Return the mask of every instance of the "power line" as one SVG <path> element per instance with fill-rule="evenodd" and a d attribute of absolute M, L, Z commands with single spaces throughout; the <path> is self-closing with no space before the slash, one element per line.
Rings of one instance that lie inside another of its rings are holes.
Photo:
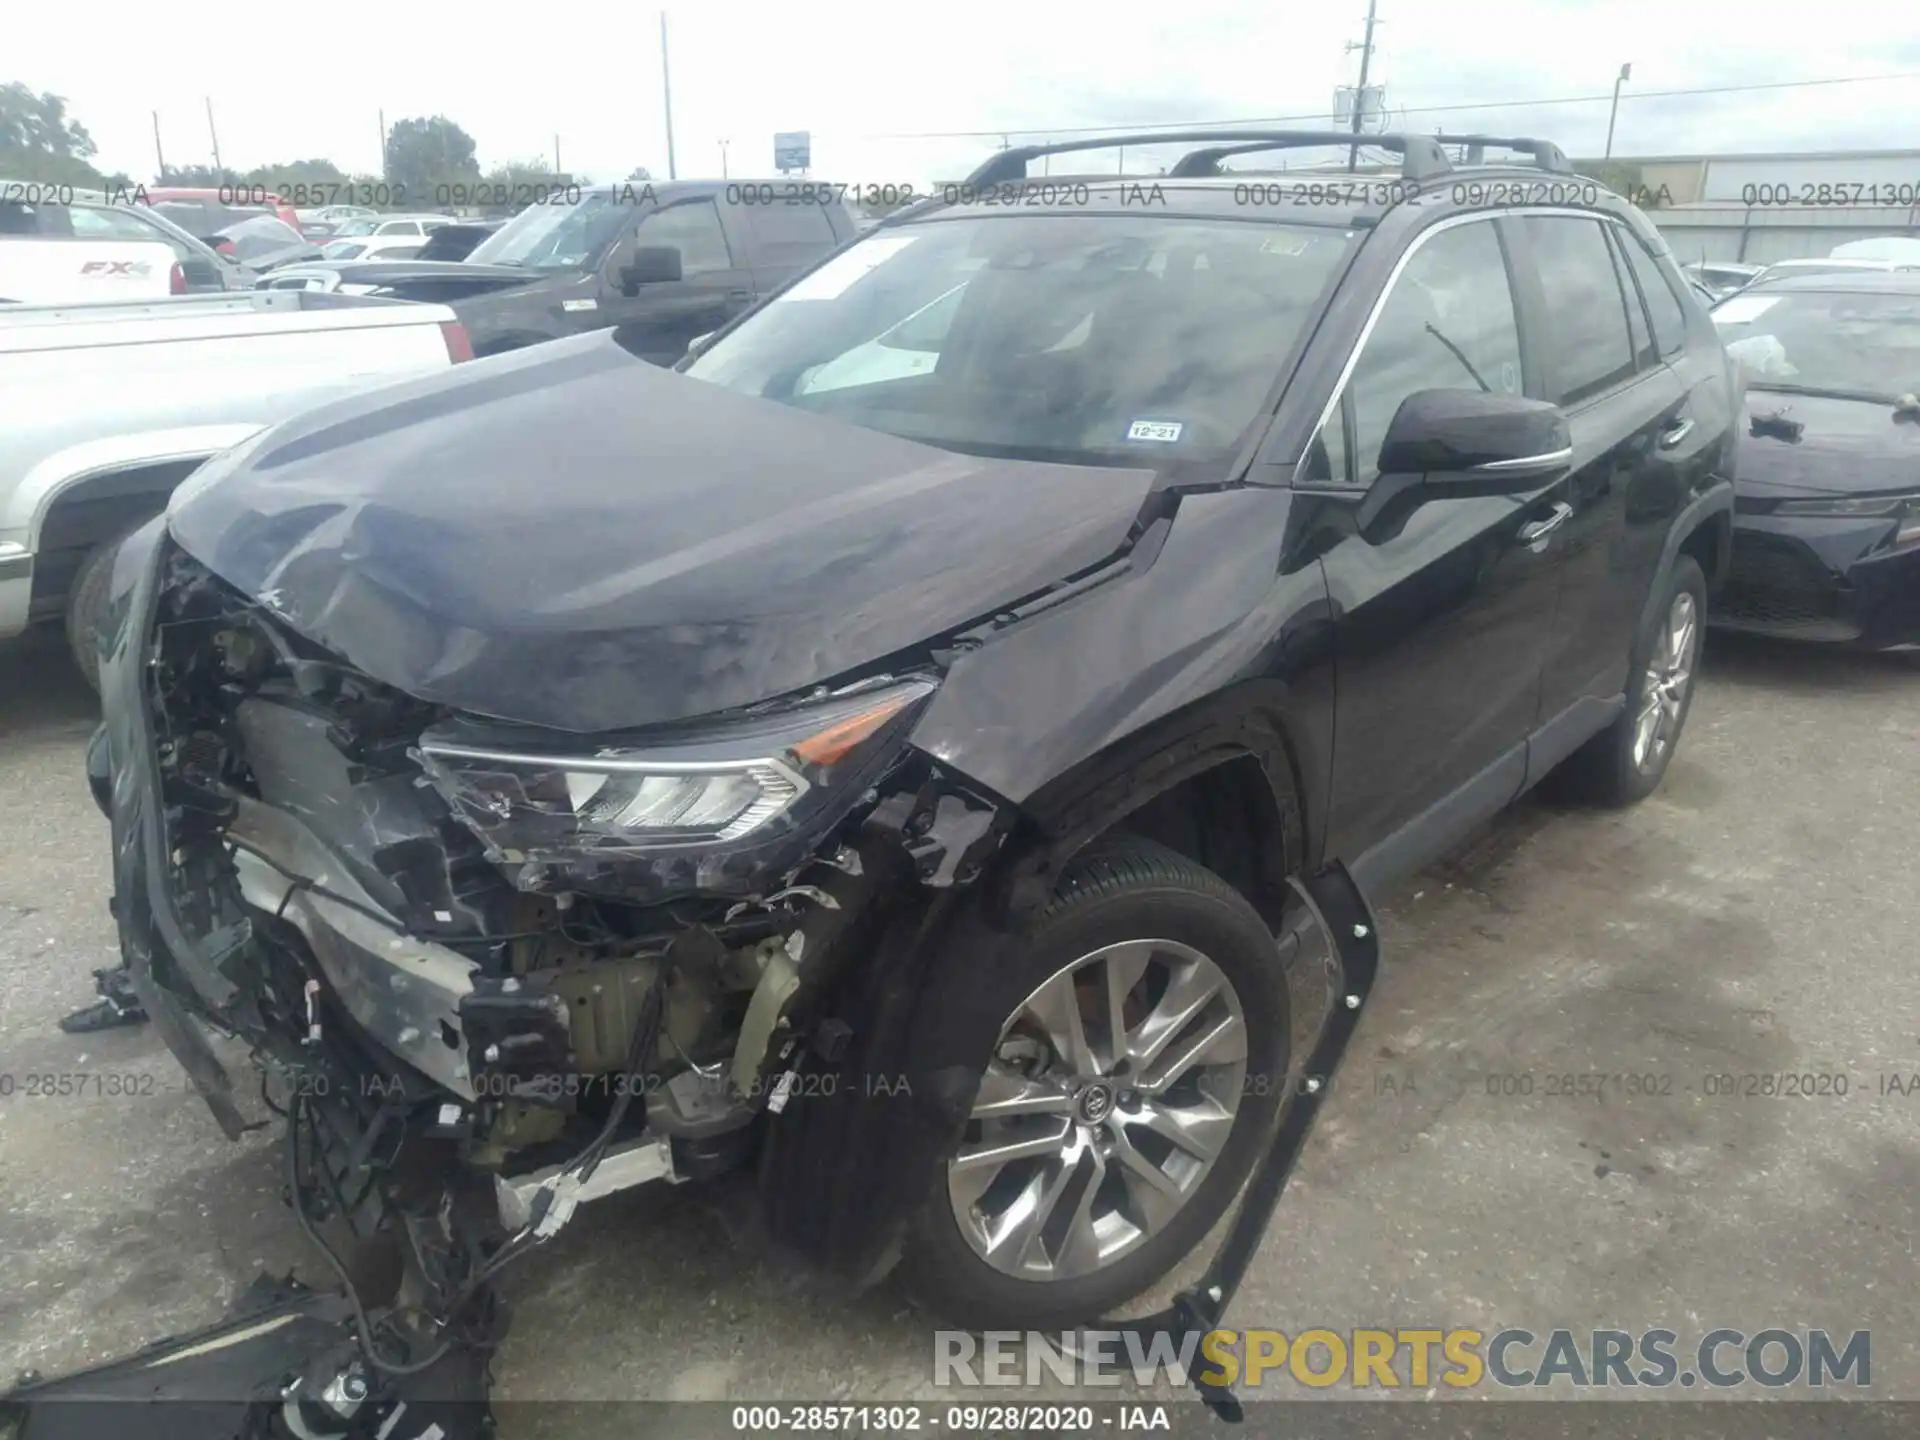
<path fill-rule="evenodd" d="M 897 132 L 848 137 L 864 140 L 1003 139 L 1015 134 L 1056 136 L 1178 128 L 1222 128 L 1326 122 L 1325 111 L 1289 116 L 1180 121 L 1073 127 L 1062 126 L 935 132 Z M 1920 79 L 1920 71 L 1639 92 L 1621 96 L 1623 104 L 1652 99 L 1718 95 Z M 1611 91 L 1599 94 L 1535 99 L 1480 102 L 1401 108 L 1401 114 L 1435 114 L 1566 105 L 1612 103 Z"/>

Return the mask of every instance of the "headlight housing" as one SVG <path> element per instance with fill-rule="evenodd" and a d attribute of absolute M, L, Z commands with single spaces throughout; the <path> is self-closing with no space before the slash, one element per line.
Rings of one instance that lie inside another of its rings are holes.
<path fill-rule="evenodd" d="M 682 727 L 569 742 L 552 734 L 462 722 L 436 727 L 422 735 L 417 756 L 428 778 L 498 860 L 568 862 L 685 852 L 722 853 L 764 845 L 800 830 L 811 835 L 836 823 L 899 752 L 909 727 L 937 686 L 932 680 L 918 678 L 854 687 L 820 700 Z"/>
<path fill-rule="evenodd" d="M 1900 523 L 1894 544 L 1903 545 L 1920 538 L 1920 494 L 1899 496 L 1821 497 L 1780 501 L 1771 513 L 1782 516 L 1816 516 L 1838 518 L 1897 518 Z"/>

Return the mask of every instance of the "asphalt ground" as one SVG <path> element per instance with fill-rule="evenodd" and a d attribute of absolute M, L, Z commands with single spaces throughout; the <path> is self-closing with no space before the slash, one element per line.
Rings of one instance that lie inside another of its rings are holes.
<path fill-rule="evenodd" d="M 1681 1351 L 1711 1329 L 1871 1332 L 1871 1389 L 1740 1386 L 1711 1398 L 1825 1399 L 1811 1406 L 1684 1405 L 1623 1434 L 1695 1435 L 1763 1410 L 1765 1435 L 1916 1433 L 1920 1412 L 1872 1412 L 1833 1399 L 1920 1400 L 1920 1268 L 1913 1245 L 1920 1172 L 1920 920 L 1920 664 L 1714 637 L 1686 734 L 1662 791 L 1630 812 L 1594 812 L 1531 798 L 1381 906 L 1388 967 L 1348 1064 L 1228 1323 L 1279 1330 L 1673 1330 Z M 53 636 L 0 643 L 0 1070 L 17 1078 L 0 1103 L 0 1375 L 71 1370 L 214 1319 L 260 1270 L 326 1279 L 279 1198 L 278 1147 L 267 1128 L 229 1145 L 147 1028 L 69 1038 L 54 1022 L 90 997 L 89 970 L 114 963 L 107 828 L 88 796 L 81 761 L 96 709 Z M 935 1387 L 933 1322 L 890 1285 L 853 1295 L 800 1271 L 762 1246 L 738 1184 L 634 1191 L 585 1208 L 548 1249 L 508 1275 L 517 1322 L 495 1365 L 505 1435 L 633 1433 L 635 1413 L 615 1404 L 556 1410 L 549 1402 L 707 1400 L 999 1402 L 1028 1393 Z M 1474 1407 L 1473 1434 L 1600 1435 L 1615 1409 L 1593 1405 Z M 1364 1405 L 1319 1409 L 1312 1434 L 1424 1434 L 1434 1411 Z M 1544 1390 L 1432 1385 L 1366 1395 L 1594 1399 L 1559 1379 Z M 1279 1370 L 1255 1392 L 1268 1400 L 1350 1400 L 1352 1387 L 1310 1388 Z M 74 1095 L 26 1095 L 27 1075 L 101 1076 Z M 1636 1397 L 1703 1399 L 1708 1390 L 1668 1388 Z M 1538 1366 L 1539 1344 L 1510 1362 Z"/>

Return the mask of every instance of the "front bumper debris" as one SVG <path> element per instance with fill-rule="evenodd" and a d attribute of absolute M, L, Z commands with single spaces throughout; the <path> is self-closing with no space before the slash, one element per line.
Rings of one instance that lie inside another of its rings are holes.
<path fill-rule="evenodd" d="M 15 1440 L 375 1440 L 489 1440 L 494 1430 L 487 1400 L 486 1355 L 474 1350 L 456 1351 L 417 1375 L 392 1378 L 371 1374 L 357 1361 L 352 1307 L 344 1296 L 261 1275 L 222 1320 L 196 1331 L 163 1339 L 129 1356 L 52 1380 L 29 1374 L 0 1395 L 0 1432 Z"/>
<path fill-rule="evenodd" d="M 1920 544 L 1882 548 L 1888 521 L 1742 513 L 1736 515 L 1730 572 L 1713 605 L 1709 620 L 1719 628 L 1785 638 L 1829 642 L 1870 650 L 1920 645 Z"/>

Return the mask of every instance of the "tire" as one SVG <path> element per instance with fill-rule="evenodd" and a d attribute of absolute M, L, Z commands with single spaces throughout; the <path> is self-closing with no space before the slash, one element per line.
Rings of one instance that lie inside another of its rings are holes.
<path fill-rule="evenodd" d="M 1676 750 L 1695 692 L 1707 610 L 1707 587 L 1703 572 L 1692 556 L 1677 556 L 1665 589 L 1633 650 L 1625 710 L 1610 726 L 1569 757 L 1564 767 L 1565 782 L 1573 794 L 1603 806 L 1621 807 L 1641 802 L 1657 789 Z M 1669 677 L 1667 715 L 1659 734 L 1662 743 L 1642 754 L 1638 744 L 1642 720 L 1650 711 L 1652 689 L 1660 669 L 1671 664 L 1669 630 L 1677 609 L 1688 598 L 1691 602 L 1691 628 L 1684 641 L 1683 674 L 1676 693 Z"/>
<path fill-rule="evenodd" d="M 1079 967 L 1084 990 L 1067 985 L 1090 1045 L 1110 1058 L 1118 1053 L 1100 1003 L 1113 976 L 1124 986 L 1136 963 L 1144 967 L 1127 996 L 1120 1026 L 1130 1040 L 1142 1039 L 1163 1003 L 1175 1014 L 1218 977 L 1225 984 L 1188 1023 L 1162 1027 L 1170 1035 L 1157 1057 L 1144 1042 L 1134 1052 L 1142 1064 L 1081 1088 L 1070 1109 L 998 1121 L 973 1120 L 909 1225 L 901 1267 L 906 1284 L 928 1308 L 974 1328 L 1053 1328 L 1095 1321 L 1154 1284 L 1201 1242 L 1232 1202 L 1273 1132 L 1288 1073 L 1289 1004 L 1286 978 L 1276 941 L 1253 907 L 1216 875 L 1177 853 L 1139 838 L 1105 843 L 1069 866 L 1047 906 L 1016 943 L 1018 952 L 979 973 L 995 992 L 986 1013 L 1004 1017 L 999 1035 L 981 1034 L 978 1048 L 983 1084 L 974 1115 L 990 1093 L 1010 1094 L 1008 1053 L 1021 1050 L 1028 1070 L 1036 1043 L 1028 1003 L 1059 996 L 1060 976 Z M 1111 1228 L 1092 1248 L 1044 1238 L 1003 1244 L 998 1265 L 982 1250 L 989 1214 L 1013 1193 L 1046 1194 L 1070 1170 L 1077 1175 L 1053 1213 L 1072 1212 L 1076 1186 Z M 1079 1153 L 1070 1162 L 1056 1152 L 1000 1167 L 969 1165 L 966 1158 L 1010 1138 L 1012 1126 L 1023 1136 L 1060 1128 Z M 1182 1116 L 1188 1145 L 1216 1145 L 1209 1164 L 1139 1122 L 1149 1116 Z M 1174 1069 L 1168 1057 L 1193 1050 L 1204 1056 L 1154 1100 L 1146 1097 Z M 1184 1171 L 1177 1201 L 1136 1167 L 1143 1158 L 1162 1177 Z M 1225 1024 L 1237 1006 L 1244 1034 L 1244 1056 L 1235 1079 L 1234 1042 Z M 1124 942 L 1137 942 L 1108 961 L 1091 958 Z M 1209 1050 L 1193 1043 L 1202 1032 L 1225 1037 Z M 991 1063 L 1002 1084 L 992 1093 L 984 1082 Z M 969 1204 L 989 1171 L 1000 1176 Z M 1218 1114 L 1232 1104 L 1223 1140 Z M 1036 1090 L 1056 1081 L 1023 1081 Z"/>
<path fill-rule="evenodd" d="M 65 631 L 70 651 L 83 677 L 97 695 L 99 691 L 99 635 L 104 623 L 114 560 L 130 529 L 96 545 L 88 553 L 76 573 L 66 601 Z"/>

